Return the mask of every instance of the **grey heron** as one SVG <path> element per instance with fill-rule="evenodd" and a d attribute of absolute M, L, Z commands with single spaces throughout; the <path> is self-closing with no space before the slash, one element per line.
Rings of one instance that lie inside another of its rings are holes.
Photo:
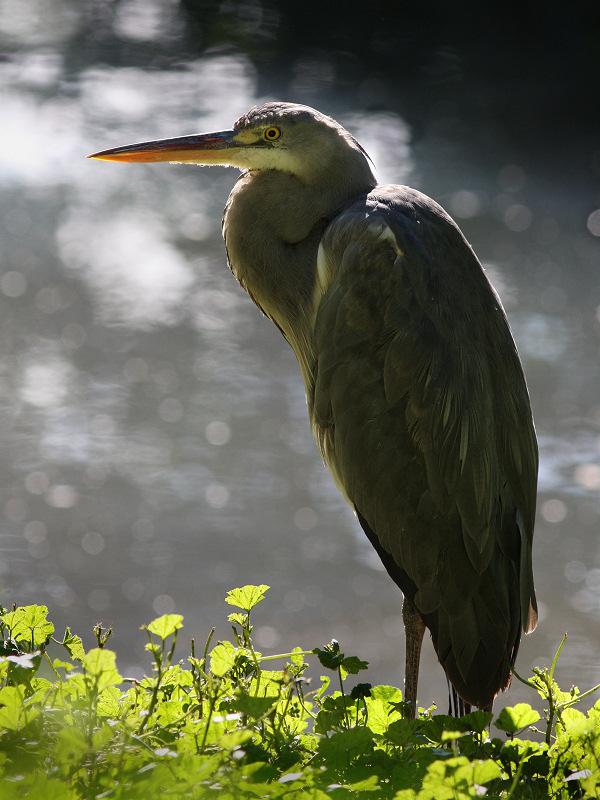
<path fill-rule="evenodd" d="M 437 656 L 464 712 L 472 706 L 487 709 L 509 683 L 522 632 L 532 632 L 538 620 L 531 558 L 538 468 L 537 443 L 524 374 L 501 302 L 460 229 L 437 203 L 409 186 L 378 185 L 364 149 L 339 123 L 312 108 L 289 103 L 271 102 L 252 108 L 228 130 L 129 145 L 93 154 L 92 159 L 135 162 L 173 162 L 237 167 L 242 171 L 226 203 L 222 229 L 231 271 L 259 308 L 275 323 L 296 354 L 305 385 L 309 419 L 323 459 L 389 573 L 402 592 L 406 645 L 405 698 L 411 716 L 415 714 L 420 652 L 425 628 L 429 629 Z"/>

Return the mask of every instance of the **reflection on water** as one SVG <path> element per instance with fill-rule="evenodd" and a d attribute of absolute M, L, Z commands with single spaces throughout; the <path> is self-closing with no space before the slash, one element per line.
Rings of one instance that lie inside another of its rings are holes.
<path fill-rule="evenodd" d="M 319 644 L 335 635 L 346 648 L 372 660 L 372 681 L 400 682 L 402 637 L 399 598 L 319 460 L 308 430 L 302 382 L 292 353 L 269 321 L 263 320 L 227 271 L 220 231 L 220 214 L 236 175 L 231 171 L 172 166 L 104 164 L 85 160 L 84 154 L 131 141 L 225 127 L 259 99 L 253 65 L 243 54 L 213 53 L 170 69 L 114 68 L 93 59 L 74 71 L 64 45 L 82 24 L 78 3 L 62 5 L 59 24 L 40 0 L 37 17 L 24 13 L 19 2 L 0 6 L 0 31 L 13 48 L 0 67 L 4 87 L 0 161 L 1 262 L 0 291 L 0 424 L 3 459 L 0 468 L 2 602 L 48 603 L 53 620 L 84 632 L 100 618 L 116 627 L 114 643 L 132 672 L 144 658 L 139 626 L 155 615 L 176 609 L 186 616 L 187 633 L 203 639 L 212 625 L 226 619 L 222 601 L 226 589 L 249 582 L 269 584 L 274 588 L 254 631 L 262 649 Z M 541 182 L 517 163 L 477 169 L 438 119 L 413 148 L 410 129 L 396 114 L 347 108 L 338 115 L 374 159 L 382 182 L 409 182 L 435 195 L 463 225 L 505 302 L 528 375 L 541 445 L 539 521 L 536 536 L 537 579 L 542 625 L 523 645 L 521 671 L 550 658 L 565 628 L 573 634 L 563 666 L 564 682 L 597 683 L 600 658 L 600 553 L 598 539 L 600 472 L 598 320 L 588 299 L 597 282 L 598 213 L 589 197 L 574 198 L 581 218 L 573 222 L 573 208 L 553 203 Z M 122 39 L 152 40 L 163 30 L 175 35 L 181 22 L 174 3 L 121 2 L 112 25 Z M 426 654 L 422 700 L 445 702 L 441 672 Z M 295 71 L 300 92 L 317 67 L 309 59 Z M 516 687 L 510 701 L 524 697 Z"/>

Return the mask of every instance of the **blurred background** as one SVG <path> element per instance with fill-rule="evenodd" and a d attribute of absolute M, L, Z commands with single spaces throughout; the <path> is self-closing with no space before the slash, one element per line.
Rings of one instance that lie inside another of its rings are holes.
<path fill-rule="evenodd" d="M 236 175 L 233 171 L 166 165 L 127 165 L 85 161 L 87 153 L 134 141 L 228 128 L 249 107 L 272 98 L 307 103 L 338 119 L 356 136 L 375 162 L 380 182 L 406 182 L 438 200 L 461 225 L 503 299 L 528 378 L 541 449 L 538 518 L 534 551 L 541 625 L 523 644 L 517 668 L 526 677 L 534 664 L 549 664 L 565 630 L 570 634 L 556 674 L 563 688 L 600 683 L 600 181 L 598 4 L 397 2 L 288 4 L 265 0 L 0 0 L 0 603 L 47 604 L 60 636 L 67 623 L 91 646 L 93 624 L 112 625 L 122 673 L 138 677 L 148 667 L 140 625 L 172 610 L 185 615 L 185 634 L 203 645 L 211 627 L 229 639 L 224 594 L 234 586 L 261 582 L 273 587 L 254 615 L 256 645 L 265 652 L 285 652 L 298 643 L 309 649 L 337 637 L 343 651 L 371 661 L 367 681 L 403 685 L 401 599 L 321 463 L 309 432 L 303 386 L 293 354 L 271 322 L 262 318 L 228 271 L 220 230 L 221 212 Z M 430 643 L 424 647 L 419 700 L 446 710 L 446 684 Z M 536 701 L 517 683 L 502 702 Z"/>

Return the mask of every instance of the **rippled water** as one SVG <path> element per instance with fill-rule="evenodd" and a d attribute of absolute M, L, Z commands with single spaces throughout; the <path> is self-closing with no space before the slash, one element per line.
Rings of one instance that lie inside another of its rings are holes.
<path fill-rule="evenodd" d="M 52 3 L 37 3 L 38 16 L 25 18 L 13 2 L 0 9 L 0 33 L 11 46 L 0 68 L 2 115 L 0 158 L 0 419 L 1 599 L 4 604 L 46 603 L 58 627 L 68 624 L 88 637 L 98 619 L 116 628 L 112 641 L 130 674 L 147 665 L 139 625 L 174 609 L 186 616 L 186 633 L 202 642 L 213 624 L 228 637 L 223 594 L 235 585 L 264 582 L 273 588 L 255 617 L 257 643 L 265 650 L 322 644 L 334 635 L 344 648 L 372 661 L 371 680 L 399 684 L 403 676 L 400 595 L 390 582 L 320 461 L 308 430 L 304 392 L 294 356 L 273 325 L 261 316 L 228 272 L 220 231 L 221 210 L 236 176 L 233 171 L 166 165 L 125 165 L 85 161 L 86 153 L 137 140 L 224 128 L 255 103 L 272 97 L 259 87 L 251 61 L 238 53 L 212 53 L 172 69 L 115 68 L 81 55 L 77 69 L 68 64 L 67 43 L 81 22 L 76 4 L 62 6 L 57 26 Z M 564 685 L 600 682 L 600 441 L 598 196 L 586 185 L 572 185 L 567 171 L 560 185 L 547 185 L 542 172 L 513 161 L 473 157 L 470 135 L 453 132 L 439 118 L 413 143 L 412 131 L 396 113 L 325 107 L 353 132 L 374 159 L 381 182 L 407 182 L 435 196 L 463 226 L 505 302 L 528 378 L 541 447 L 540 489 L 535 559 L 541 625 L 522 645 L 520 673 L 550 660 L 565 629 L 571 636 L 557 674 Z M 160 4 L 147 4 L 141 23 L 123 3 L 114 23 L 119 35 L 152 37 L 164 22 Z M 422 701 L 446 703 L 443 677 L 429 646 L 423 660 Z M 509 700 L 531 699 L 516 686 Z M 319 104 L 319 96 L 296 98 Z"/>

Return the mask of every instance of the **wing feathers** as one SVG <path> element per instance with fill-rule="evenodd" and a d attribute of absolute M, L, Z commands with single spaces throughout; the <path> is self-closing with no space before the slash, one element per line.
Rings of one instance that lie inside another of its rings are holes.
<path fill-rule="evenodd" d="M 306 385 L 310 415 L 324 458 L 352 504 L 358 509 L 361 523 L 385 560 L 391 557 L 395 567 L 386 566 L 397 582 L 416 589 L 412 598 L 431 630 L 438 655 L 460 696 L 475 705 L 488 705 L 497 691 L 507 685 L 521 625 L 528 630 L 536 625 L 531 553 L 537 470 L 537 448 L 521 366 L 499 301 L 466 241 L 444 212 L 418 193 L 399 187 L 383 187 L 353 205 L 332 223 L 322 239 L 320 258 L 332 277 L 315 313 L 313 385 Z"/>

